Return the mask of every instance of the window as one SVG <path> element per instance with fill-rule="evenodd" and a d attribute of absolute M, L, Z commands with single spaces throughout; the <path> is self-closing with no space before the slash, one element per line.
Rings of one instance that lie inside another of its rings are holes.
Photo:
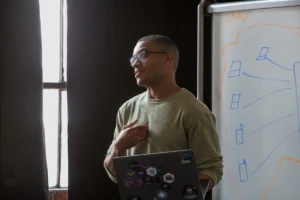
<path fill-rule="evenodd" d="M 67 97 L 67 50 L 67 41 L 66 37 L 67 29 L 67 11 L 66 0 L 39 0 L 40 8 L 41 33 L 42 37 L 42 57 L 43 79 L 43 117 L 45 133 L 46 153 L 48 172 L 48 182 L 50 188 L 55 188 L 68 187 L 68 151 L 67 140 L 68 136 L 67 127 L 68 122 Z"/>

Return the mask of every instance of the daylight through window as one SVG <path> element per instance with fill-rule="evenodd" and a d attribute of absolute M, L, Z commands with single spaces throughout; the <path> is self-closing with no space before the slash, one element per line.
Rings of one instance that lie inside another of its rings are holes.
<path fill-rule="evenodd" d="M 66 0 L 39 0 L 40 6 L 40 11 L 42 42 L 42 57 L 43 79 L 43 118 L 45 133 L 46 153 L 48 172 L 48 180 L 50 188 L 57 187 L 68 187 L 68 150 L 67 142 L 68 136 L 67 127 L 68 121 L 67 98 L 67 91 L 66 84 L 67 78 L 66 74 L 67 68 L 67 36 L 67 11 Z"/>

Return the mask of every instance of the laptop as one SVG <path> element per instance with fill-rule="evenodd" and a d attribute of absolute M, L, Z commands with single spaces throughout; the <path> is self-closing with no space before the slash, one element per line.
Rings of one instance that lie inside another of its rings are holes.
<path fill-rule="evenodd" d="M 194 152 L 194 151 L 190 149 L 188 150 L 182 150 L 158 153 L 144 154 L 129 156 L 116 157 L 113 159 L 119 190 L 120 200 L 182 200 L 188 199 L 199 200 L 203 200 L 208 186 L 208 182 L 203 183 L 202 188 L 199 179 Z"/>

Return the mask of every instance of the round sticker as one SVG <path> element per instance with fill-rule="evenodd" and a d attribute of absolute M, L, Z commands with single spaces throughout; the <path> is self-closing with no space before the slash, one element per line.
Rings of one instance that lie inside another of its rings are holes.
<path fill-rule="evenodd" d="M 163 183 L 162 182 L 160 186 L 161 188 L 161 189 L 166 191 L 170 190 L 171 186 L 171 184 L 164 182 Z"/>

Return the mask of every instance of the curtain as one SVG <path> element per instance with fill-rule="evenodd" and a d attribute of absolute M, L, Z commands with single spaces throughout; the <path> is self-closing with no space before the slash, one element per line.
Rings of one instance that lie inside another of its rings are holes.
<path fill-rule="evenodd" d="M 0 1 L 0 106 L 1 117 L 0 124 L 1 147 L 0 151 L 1 167 L 1 186 L 0 191 L 1 195 L 1 199 L 23 200 L 27 199 L 34 200 L 44 200 L 48 199 L 48 186 L 43 129 L 42 112 L 42 83 L 41 38 L 39 12 L 39 4 L 38 0 L 30 0 L 22 1 L 10 0 Z"/>

